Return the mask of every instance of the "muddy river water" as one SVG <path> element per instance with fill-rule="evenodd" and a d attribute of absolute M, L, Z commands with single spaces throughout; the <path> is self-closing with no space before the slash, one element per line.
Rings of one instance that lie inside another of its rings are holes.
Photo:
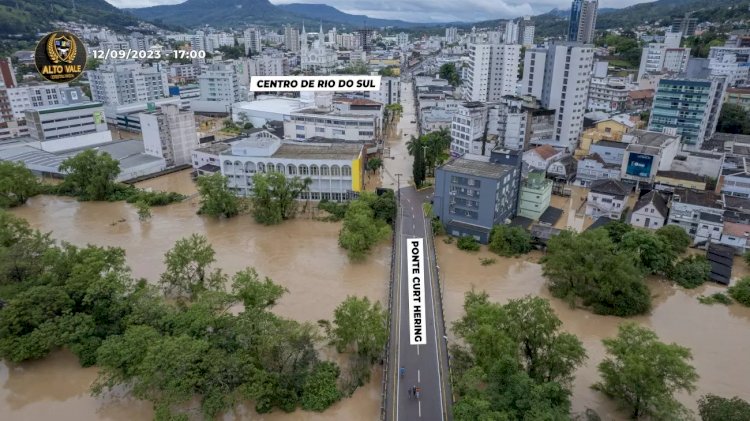
<path fill-rule="evenodd" d="M 222 221 L 196 216 L 197 200 L 154 209 L 150 222 L 139 223 L 134 207 L 124 203 L 79 203 L 71 199 L 45 196 L 33 198 L 27 205 L 12 211 L 43 231 L 51 231 L 54 238 L 80 245 L 88 243 L 124 247 L 134 276 L 156 280 L 163 268 L 163 254 L 180 238 L 195 233 L 206 235 L 217 252 L 218 265 L 230 274 L 247 266 L 255 266 L 260 273 L 285 286 L 289 291 L 275 308 L 277 314 L 303 321 L 331 318 L 334 308 L 348 295 L 364 296 L 385 302 L 389 259 L 389 244 L 382 244 L 365 263 L 351 264 L 337 244 L 338 224 L 318 222 L 302 218 L 272 227 L 259 226 L 248 215 Z M 497 264 L 480 266 L 479 257 L 491 257 L 486 251 L 471 255 L 437 239 L 438 256 L 445 281 L 445 313 L 447 325 L 461 316 L 464 293 L 472 288 L 487 291 L 493 299 L 502 302 L 529 294 L 549 298 L 565 329 L 579 337 L 586 347 L 589 359 L 577 372 L 573 395 L 573 410 L 595 409 L 605 421 L 625 418 L 610 401 L 588 387 L 598 380 L 596 367 L 605 354 L 600 339 L 614 336 L 622 319 L 594 315 L 587 311 L 571 309 L 568 305 L 549 296 L 538 264 L 539 252 L 526 259 L 506 259 L 495 256 Z M 696 409 L 696 399 L 707 392 L 750 400 L 750 364 L 746 358 L 750 345 L 750 310 L 739 306 L 703 305 L 697 302 L 696 296 L 723 289 L 711 284 L 692 291 L 687 291 L 650 280 L 655 307 L 651 314 L 632 319 L 655 330 L 662 340 L 681 344 L 692 349 L 695 366 L 700 376 L 695 394 L 678 396 L 690 409 Z M 151 404 L 116 395 L 98 398 L 89 396 L 88 388 L 96 376 L 96 368 L 81 369 L 72 354 L 60 351 L 41 361 L 18 365 L 0 364 L 0 419 L 23 420 L 131 420 L 152 419 Z M 291 420 L 353 419 L 376 420 L 379 414 L 381 375 L 375 370 L 373 381 L 323 414 L 301 412 L 258 415 L 245 406 L 225 415 L 224 419 Z M 145 182 L 140 186 L 191 194 L 196 190 L 185 172 Z M 586 223 L 572 211 L 558 224 L 573 226 Z M 739 260 L 735 267 L 746 273 L 748 269 Z"/>

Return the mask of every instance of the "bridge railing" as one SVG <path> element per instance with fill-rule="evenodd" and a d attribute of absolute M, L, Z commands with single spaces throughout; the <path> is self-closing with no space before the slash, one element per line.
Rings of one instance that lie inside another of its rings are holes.
<path fill-rule="evenodd" d="M 396 243 L 396 239 L 399 234 L 399 218 L 401 210 L 400 205 L 397 200 L 396 205 L 396 218 L 392 226 L 393 231 L 391 249 L 390 274 L 388 293 L 388 301 L 386 322 L 386 329 L 390 331 L 384 348 L 383 369 L 382 380 L 381 403 L 380 419 L 384 421 L 386 418 L 387 391 L 388 385 L 389 364 L 391 344 L 390 337 L 391 339 L 390 329 L 392 328 L 391 323 L 391 315 L 393 311 L 393 291 L 395 280 Z"/>
<path fill-rule="evenodd" d="M 439 306 L 441 321 L 442 331 L 440 334 L 441 337 L 447 337 L 447 332 L 446 321 L 444 313 L 444 305 L 443 286 L 440 269 L 438 262 L 437 254 L 434 240 L 435 236 L 432 227 L 431 219 L 429 216 L 425 216 L 425 223 L 428 239 L 432 244 L 431 250 L 433 255 L 432 257 L 437 268 L 436 281 L 439 299 Z M 448 352 L 447 339 L 440 338 L 436 338 L 441 344 L 447 358 L 448 377 L 447 382 L 447 386 L 449 387 L 451 404 L 455 403 L 455 399 L 452 390 L 452 381 L 453 379 L 450 354 Z M 452 419 L 451 414 L 447 414 L 447 419 Z"/>

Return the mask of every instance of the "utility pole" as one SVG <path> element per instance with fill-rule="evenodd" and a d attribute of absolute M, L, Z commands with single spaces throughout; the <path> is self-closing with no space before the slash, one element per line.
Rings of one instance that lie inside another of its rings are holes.
<path fill-rule="evenodd" d="M 399 204 L 400 202 L 400 176 L 403 174 L 399 173 L 398 173 L 394 175 L 398 176 L 397 177 L 397 193 Z"/>

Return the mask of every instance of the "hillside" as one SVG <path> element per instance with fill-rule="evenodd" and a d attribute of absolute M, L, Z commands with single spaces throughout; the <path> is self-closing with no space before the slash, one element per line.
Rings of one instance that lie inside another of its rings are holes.
<path fill-rule="evenodd" d="M 411 27 L 423 26 L 426 24 L 408 22 L 399 20 L 382 19 L 372 18 L 365 15 L 354 15 L 345 13 L 333 7 L 323 4 L 290 3 L 276 6 L 284 10 L 302 16 L 316 20 L 322 20 L 326 22 L 344 24 L 356 28 L 360 28 L 366 23 L 368 27 L 387 27 L 389 26 L 406 28 Z"/>
<path fill-rule="evenodd" d="M 282 10 L 273 5 L 267 0 L 188 0 L 183 3 L 126 10 L 141 18 L 153 22 L 161 22 L 189 27 L 193 27 L 206 24 L 218 27 L 243 26 L 250 23 L 278 24 L 283 23 L 293 23 L 301 24 L 301 17 Z"/>
<path fill-rule="evenodd" d="M 138 25 L 139 19 L 128 13 L 120 10 L 103 0 L 75 0 L 75 12 L 71 8 L 71 0 L 0 0 L 0 35 L 19 34 L 24 34 L 48 31 L 52 28 L 51 21 L 80 21 L 107 26 L 117 30 L 124 30 L 125 27 Z"/>
<path fill-rule="evenodd" d="M 649 3 L 643 3 L 620 9 L 612 9 L 602 10 L 597 17 L 597 29 L 602 30 L 619 28 L 632 29 L 644 23 L 652 23 L 659 21 L 666 25 L 671 23 L 673 17 L 681 16 L 688 12 L 693 12 L 693 16 L 700 21 L 725 22 L 731 20 L 750 18 L 749 6 L 750 8 L 750 0 L 714 0 L 710 2 L 703 0 L 659 0 Z M 538 38 L 564 36 L 567 29 L 569 12 L 555 9 L 547 13 L 533 17 Z M 473 24 L 479 27 L 489 27 L 496 26 L 501 20 L 491 20 Z"/>

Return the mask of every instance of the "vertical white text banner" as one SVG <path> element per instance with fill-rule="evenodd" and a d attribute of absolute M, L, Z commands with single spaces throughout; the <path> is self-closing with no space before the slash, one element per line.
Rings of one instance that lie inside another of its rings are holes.
<path fill-rule="evenodd" d="M 410 343 L 412 345 L 422 345 L 426 344 L 426 325 L 424 320 L 425 312 L 424 276 L 425 270 L 424 266 L 423 243 L 423 238 L 412 238 L 407 240 L 408 271 L 407 275 L 408 283 L 408 308 Z"/>

